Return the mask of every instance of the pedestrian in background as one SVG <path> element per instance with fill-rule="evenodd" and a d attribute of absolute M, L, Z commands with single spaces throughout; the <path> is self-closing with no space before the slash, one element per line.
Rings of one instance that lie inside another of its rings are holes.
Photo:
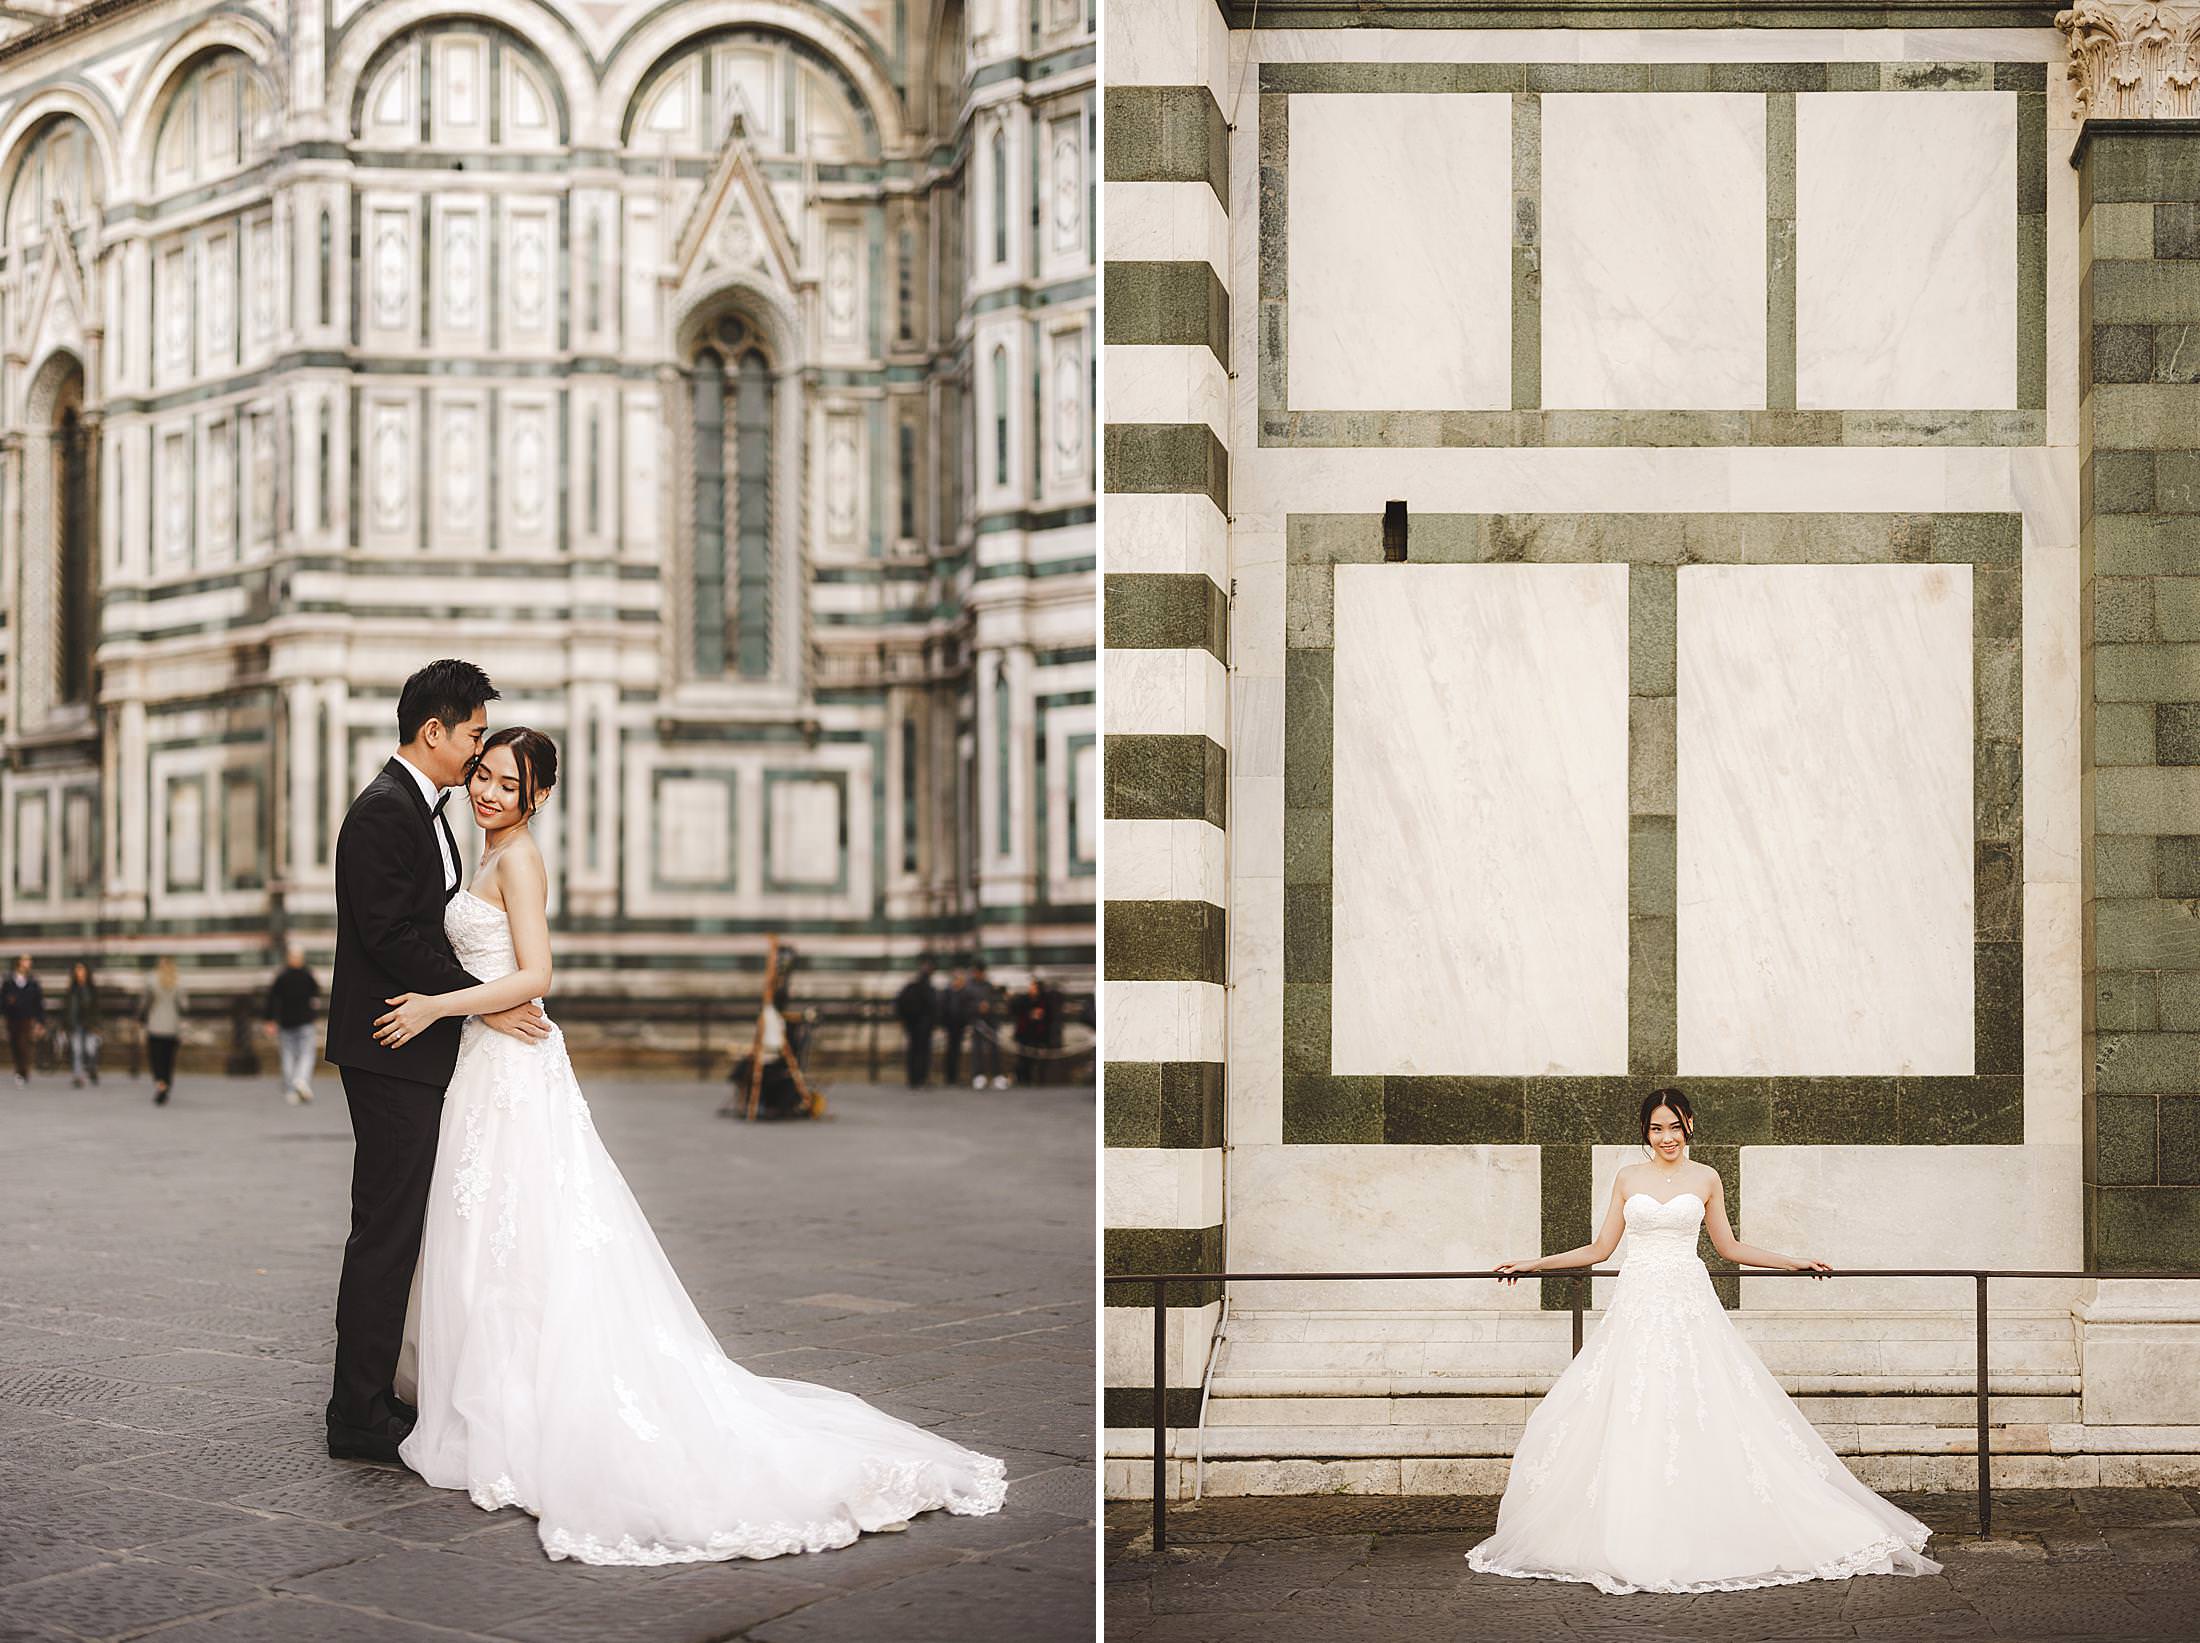
<path fill-rule="evenodd" d="M 1024 991 L 1016 995 L 1014 1003 L 1014 1034 L 1018 1047 L 1017 1082 L 1027 1087 L 1043 1082 L 1044 1059 L 1038 1052 L 1048 1046 L 1052 1015 L 1048 995 L 1039 978 L 1034 976 Z"/>
<path fill-rule="evenodd" d="M 87 962 L 79 960 L 73 966 L 63 1005 L 64 1031 L 71 1063 L 72 1087 L 82 1088 L 87 1079 L 95 1086 L 99 1081 L 99 1059 L 101 1044 L 98 992 Z"/>
<path fill-rule="evenodd" d="M 973 1089 L 983 1088 L 989 1081 L 996 1088 L 1006 1088 L 1009 1081 L 1002 1069 L 1001 1039 L 1005 1024 L 1002 995 L 988 978 L 985 964 L 981 960 L 972 966 L 968 980 L 969 1018 L 972 1041 Z"/>
<path fill-rule="evenodd" d="M 4 1016 L 14 1068 L 15 1083 L 19 1086 L 27 1084 L 31 1066 L 32 1046 L 46 1031 L 45 1007 L 42 988 L 33 972 L 33 961 L 27 953 L 17 958 L 13 972 L 0 985 L 0 1016 Z"/>
<path fill-rule="evenodd" d="M 296 942 L 286 948 L 286 963 L 271 983 L 263 1015 L 269 1035 L 277 1037 L 283 1090 L 289 1105 L 313 1100 L 312 1075 L 316 1059 L 314 1040 L 315 1006 L 320 990 L 317 979 L 307 966 L 304 951 Z"/>
<path fill-rule="evenodd" d="M 154 980 L 147 992 L 142 1011 L 150 1068 L 155 1084 L 154 1104 L 165 1104 L 169 1099 L 181 1030 L 182 1014 L 188 1003 L 173 958 L 163 957 L 157 963 Z"/>
<path fill-rule="evenodd" d="M 944 1058 L 943 1083 L 952 1086 L 959 1084 L 962 1065 L 962 1054 L 965 1038 L 969 1030 L 971 999 L 968 972 L 958 968 L 951 971 L 948 985 L 941 1000 Z"/>
<path fill-rule="evenodd" d="M 905 1069 L 908 1086 L 913 1089 L 924 1087 L 929 1082 L 932 1034 L 938 1018 L 938 993 L 933 984 L 933 967 L 929 961 L 922 964 L 916 977 L 907 984 L 896 997 L 895 1010 L 905 1034 Z"/>

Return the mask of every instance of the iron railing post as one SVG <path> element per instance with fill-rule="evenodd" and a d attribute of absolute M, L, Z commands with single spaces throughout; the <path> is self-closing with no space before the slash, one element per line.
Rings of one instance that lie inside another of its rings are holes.
<path fill-rule="evenodd" d="M 1976 1296 L 1975 1304 L 1977 1336 L 1976 1351 L 1977 1394 L 1976 1399 L 1978 1491 L 1978 1508 L 1980 1535 L 1989 1537 L 1991 1530 L 1991 1496 L 1989 1416 L 1988 1277 L 1982 1270 L 1975 1274 Z"/>
<path fill-rule="evenodd" d="M 1578 1356 L 1582 1347 L 1584 1325 L 1583 1302 L 1583 1280 L 1577 1275 L 1570 1281 L 1569 1290 L 1572 1336 L 1572 1355 Z"/>
<path fill-rule="evenodd" d="M 1165 1280 L 1156 1279 L 1153 1291 L 1154 1314 L 1153 1421 L 1154 1441 L 1152 1486 L 1153 1500 L 1153 1536 L 1154 1556 L 1158 1561 L 1165 1549 L 1166 1503 L 1165 1499 L 1166 1397 L 1166 1329 Z"/>

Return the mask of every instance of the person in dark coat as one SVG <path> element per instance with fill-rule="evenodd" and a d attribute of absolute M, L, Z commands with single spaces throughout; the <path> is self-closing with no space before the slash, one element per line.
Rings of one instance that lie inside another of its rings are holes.
<path fill-rule="evenodd" d="M 41 985 L 33 973 L 33 961 L 27 953 L 17 957 L 13 973 L 0 983 L 0 1016 L 4 1016 L 17 1085 L 26 1085 L 31 1069 L 32 1046 L 46 1031 L 45 1004 Z"/>
<path fill-rule="evenodd" d="M 966 986 L 966 1005 L 972 1044 L 972 1089 L 982 1088 L 990 1081 L 995 1088 L 1006 1088 L 1009 1081 L 1002 1069 L 1000 1040 L 1006 1024 L 1001 992 L 989 980 L 985 964 L 981 960 L 972 966 Z"/>
<path fill-rule="evenodd" d="M 1050 1002 L 1040 980 L 1034 975 L 1025 990 L 1017 994 L 1014 1001 L 1014 1036 L 1019 1047 L 1017 1083 L 1028 1086 L 1043 1082 L 1045 1058 L 1037 1052 L 1048 1046 L 1051 1021 Z"/>
<path fill-rule="evenodd" d="M 908 1086 L 913 1089 L 924 1087 L 929 1081 L 932 1035 L 939 1016 L 938 992 L 933 983 L 933 966 L 927 961 L 921 965 L 918 974 L 896 995 L 895 1013 L 905 1032 L 905 1069 Z"/>
<path fill-rule="evenodd" d="M 320 985 L 306 962 L 304 949 L 294 941 L 286 949 L 286 963 L 272 981 L 263 1011 L 263 1019 L 270 1034 L 278 1039 L 282 1086 L 288 1104 L 310 1103 L 313 1097 L 312 1074 L 315 1063 L 313 1026 Z"/>
<path fill-rule="evenodd" d="M 73 1087 L 82 1087 L 87 1078 L 95 1085 L 99 1082 L 100 1014 L 98 991 L 87 963 L 80 960 L 73 965 L 63 1004 L 64 1033 L 70 1056 Z"/>

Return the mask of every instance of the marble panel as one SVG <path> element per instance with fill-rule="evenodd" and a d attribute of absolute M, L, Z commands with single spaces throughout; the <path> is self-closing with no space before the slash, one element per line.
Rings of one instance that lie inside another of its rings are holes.
<path fill-rule="evenodd" d="M 1108 734 L 1200 734 L 1226 746 L 1227 677 L 1220 662 L 1207 650 L 1142 650 L 1110 649 L 1102 652 L 1104 728 Z"/>
<path fill-rule="evenodd" d="M 1335 808 L 1332 1069 L 1339 1074 L 1604 1074 L 1627 1068 L 1627 567 L 1593 565 L 1348 565 L 1337 568 L 1334 733 Z"/>
<path fill-rule="evenodd" d="M 1220 84 L 1230 57 L 1230 37 L 1219 8 L 1201 0 L 1115 0 L 1103 9 L 1102 24 L 1109 85 Z"/>
<path fill-rule="evenodd" d="M 1540 1235 L 1539 1147 L 1524 1145 L 1263 1146 L 1239 1144 L 1232 1149 L 1228 1237 L 1231 1269 L 1307 1271 L 1481 1269 L 1535 1251 Z M 1355 1312 L 1512 1311 L 1535 1317 L 1540 1306 L 1533 1282 L 1505 1288 L 1490 1281 L 1407 1281 L 1370 1284 L 1289 1282 L 1237 1286 L 1235 1305 L 1257 1311 L 1348 1309 Z"/>
<path fill-rule="evenodd" d="M 1111 1061 L 1224 1061 L 1224 989 L 1216 984 L 1194 981 L 1106 981 L 1101 988 L 1102 1030 L 1106 1056 Z"/>
<path fill-rule="evenodd" d="M 1125 423 L 1205 422 L 1225 442 L 1229 434 L 1227 421 L 1228 377 L 1213 351 L 1203 346 L 1143 344 L 1110 346 L 1103 349 L 1107 421 Z"/>
<path fill-rule="evenodd" d="M 1213 189 L 1206 182 L 1112 181 L 1103 186 L 1104 257 L 1107 261 L 1208 262 L 1227 286 L 1231 277 L 1229 219 Z"/>
<path fill-rule="evenodd" d="M 1804 409 L 1950 409 L 2014 407 L 2017 397 L 2016 94 L 2009 93 L 1843 92 L 1796 96 L 1797 274 L 1797 404 Z"/>
<path fill-rule="evenodd" d="M 1677 716 L 1678 1048 L 1681 1075 L 1970 1073 L 1973 1069 L 1972 571 L 1968 565 L 1688 566 L 1678 576 Z"/>
<path fill-rule="evenodd" d="M 845 830 L 841 812 L 843 788 L 838 782 L 792 777 L 770 783 L 769 833 L 771 844 L 770 876 L 778 883 L 790 887 L 833 886 L 842 874 Z"/>
<path fill-rule="evenodd" d="M 1227 906 L 1224 875 L 1225 834 L 1203 820 L 1108 820 L 1102 824 L 1107 866 L 1106 893 L 1110 900 L 1198 900 Z"/>
<path fill-rule="evenodd" d="M 1292 406 L 1329 410 L 1425 410 L 1503 408 L 1510 403 L 1511 175 L 1510 98 L 1502 94 L 1301 95 L 1290 98 L 1288 393 Z"/>
<path fill-rule="evenodd" d="M 1207 496 L 1187 493 L 1109 493 L 1104 517 L 1105 563 L 1107 572 L 1200 572 L 1227 587 L 1227 528 L 1223 516 Z"/>
<path fill-rule="evenodd" d="M 1542 404 L 1562 408 L 1716 409 L 1761 407 L 1766 403 L 1765 102 L 1763 96 L 1737 93 L 1548 94 L 1542 98 Z"/>
<path fill-rule="evenodd" d="M 1119 1147 L 1106 1149 L 1103 1224 L 1109 1228 L 1198 1228 L 1216 1225 L 1222 1221 L 1222 1149 Z"/>

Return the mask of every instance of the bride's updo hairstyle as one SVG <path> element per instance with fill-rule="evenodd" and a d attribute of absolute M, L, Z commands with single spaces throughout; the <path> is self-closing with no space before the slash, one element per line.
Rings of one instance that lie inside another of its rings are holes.
<path fill-rule="evenodd" d="M 1642 1101 L 1639 1117 L 1639 1127 L 1643 1145 L 1649 1151 L 1649 1132 L 1654 1113 L 1659 1107 L 1669 1107 L 1682 1122 L 1684 1146 L 1692 1138 L 1694 1123 L 1692 1107 L 1687 1096 L 1678 1087 L 1664 1087 L 1652 1091 Z"/>
<path fill-rule="evenodd" d="M 555 785 L 557 777 L 557 751 L 554 743 L 546 734 L 528 727 L 514 726 L 500 729 L 486 736 L 465 767 L 463 785 L 469 785 L 488 752 L 499 746 L 509 746 L 517 768 L 519 781 L 519 808 L 523 818 L 530 818 Z"/>

